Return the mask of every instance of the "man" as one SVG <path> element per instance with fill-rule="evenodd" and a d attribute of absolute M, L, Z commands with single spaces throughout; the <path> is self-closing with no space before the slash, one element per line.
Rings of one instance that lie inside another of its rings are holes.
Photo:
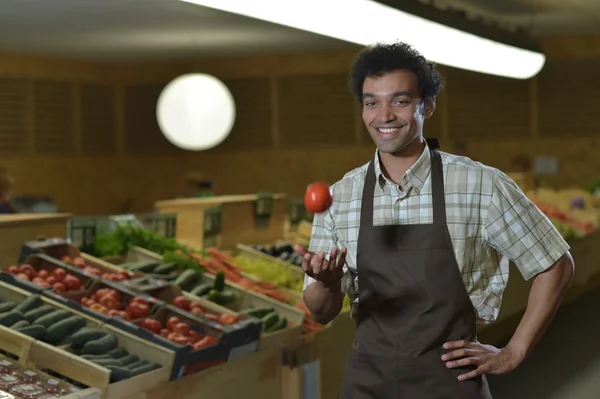
<path fill-rule="evenodd" d="M 461 399 L 492 398 L 484 374 L 502 374 L 512 371 L 526 358 L 550 322 L 572 278 L 574 266 L 567 244 L 549 221 L 504 173 L 466 158 L 439 152 L 435 140 L 426 141 L 423 137 L 424 122 L 435 111 L 435 100 L 443 84 L 438 72 L 420 53 L 403 43 L 369 46 L 357 56 L 350 71 L 350 87 L 362 106 L 363 120 L 377 148 L 373 161 L 350 172 L 332 187 L 335 201 L 329 210 L 314 217 L 310 251 L 298 245 L 295 250 L 304 257 L 302 267 L 305 272 L 304 299 L 315 320 L 325 325 L 339 314 L 345 293 L 350 296 L 357 325 L 355 345 L 348 355 L 342 393 L 343 399 Z M 534 279 L 526 311 L 514 335 L 506 347 L 499 348 L 479 343 L 476 336 L 476 321 L 490 323 L 496 319 L 507 280 L 509 259 L 514 261 L 525 279 Z"/>

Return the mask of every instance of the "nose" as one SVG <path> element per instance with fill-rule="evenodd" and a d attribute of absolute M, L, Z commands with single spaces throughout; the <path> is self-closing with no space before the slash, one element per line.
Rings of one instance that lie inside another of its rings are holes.
<path fill-rule="evenodd" d="M 386 104 L 384 104 L 378 108 L 377 118 L 378 122 L 383 123 L 387 123 L 395 121 L 396 118 L 392 111 L 390 106 Z"/>

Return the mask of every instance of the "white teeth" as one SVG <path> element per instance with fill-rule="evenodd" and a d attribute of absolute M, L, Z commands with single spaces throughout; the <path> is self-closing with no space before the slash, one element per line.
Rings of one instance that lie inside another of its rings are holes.
<path fill-rule="evenodd" d="M 395 128 L 384 128 L 386 129 L 379 128 L 378 131 L 380 131 L 382 133 L 387 134 L 396 132 L 399 129 Z"/>

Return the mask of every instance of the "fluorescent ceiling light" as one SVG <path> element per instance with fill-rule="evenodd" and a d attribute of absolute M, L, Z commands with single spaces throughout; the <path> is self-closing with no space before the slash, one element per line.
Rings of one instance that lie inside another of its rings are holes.
<path fill-rule="evenodd" d="M 398 40 L 411 44 L 429 60 L 444 65 L 467 70 L 510 78 L 527 79 L 536 75 L 542 68 L 545 62 L 545 56 L 541 53 L 512 46 L 484 38 L 416 16 L 370 0 L 297 0 L 293 1 L 277 0 L 180 0 L 186 2 L 274 23 L 366 46 L 378 42 L 390 42 Z"/>

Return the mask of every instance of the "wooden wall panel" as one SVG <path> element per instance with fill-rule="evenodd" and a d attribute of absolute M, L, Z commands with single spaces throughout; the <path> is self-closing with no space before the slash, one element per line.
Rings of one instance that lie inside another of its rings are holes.
<path fill-rule="evenodd" d="M 74 90 L 74 83 L 66 81 L 37 81 L 33 81 L 33 106 L 34 150 L 36 154 L 45 155 L 59 155 L 76 154 L 76 144 L 74 118 L 75 109 Z"/>
<path fill-rule="evenodd" d="M 97 84 L 84 84 L 80 86 L 80 118 L 82 141 L 82 155 L 116 155 L 117 151 L 117 128 L 115 98 L 116 93 L 113 86 Z"/>
<path fill-rule="evenodd" d="M 11 78 L 0 78 L 0 154 L 16 156 L 28 153 L 27 110 L 27 82 L 25 79 Z"/>

